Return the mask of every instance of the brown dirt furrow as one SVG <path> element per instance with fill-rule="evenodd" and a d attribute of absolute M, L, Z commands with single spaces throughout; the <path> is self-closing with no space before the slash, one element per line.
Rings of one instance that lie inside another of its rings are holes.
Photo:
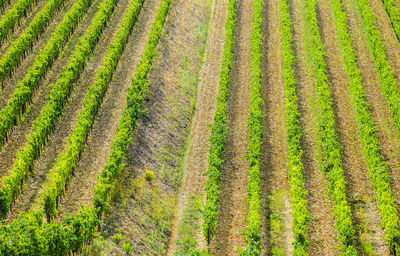
<path fill-rule="evenodd" d="M 203 193 L 206 180 L 206 176 L 203 174 L 208 165 L 207 159 L 209 150 L 209 137 L 211 133 L 209 127 L 213 123 L 213 119 L 216 105 L 216 98 L 218 90 L 219 75 L 223 48 L 224 28 L 221 24 L 225 24 L 227 12 L 227 0 L 221 1 L 214 1 L 214 3 L 208 35 L 207 46 L 205 53 L 205 61 L 200 76 L 197 91 L 195 110 L 192 123 L 190 130 L 191 138 L 186 160 L 183 166 L 183 182 L 178 195 L 177 210 L 172 229 L 167 255 L 173 255 L 176 244 L 175 244 L 180 228 L 180 222 L 183 217 L 183 210 L 188 208 L 188 202 L 190 197 Z M 206 245 L 201 228 L 197 233 L 196 241 L 200 249 L 204 249 Z"/>
<path fill-rule="evenodd" d="M 59 219 L 63 218 L 66 214 L 72 214 L 80 209 L 80 202 L 85 206 L 92 205 L 92 190 L 96 182 L 97 176 L 107 162 L 110 149 L 111 142 L 115 135 L 119 119 L 125 106 L 127 88 L 129 87 L 137 65 L 141 57 L 148 37 L 148 33 L 153 22 L 161 0 L 146 0 L 137 23 L 132 32 L 132 36 L 128 40 L 125 50 L 120 59 L 117 71 L 114 75 L 95 120 L 85 148 L 82 153 L 78 167 L 68 186 L 65 194 L 59 207 L 60 210 Z M 81 79 L 86 88 L 91 83 L 94 76 L 94 72 L 90 79 Z M 121 12 L 128 7 L 129 1 L 125 2 Z M 101 49 L 104 51 L 108 48 L 104 47 Z"/>
<path fill-rule="evenodd" d="M 250 96 L 250 43 L 252 27 L 253 0 L 239 0 L 237 3 L 237 16 L 235 37 L 234 54 L 235 59 L 232 68 L 232 81 L 227 110 L 228 130 L 229 130 L 225 147 L 226 149 L 224 157 L 225 161 L 222 171 L 221 178 L 221 188 L 219 196 L 219 213 L 217 219 L 217 228 L 216 233 L 211 243 L 211 252 L 216 255 L 231 255 L 235 254 L 236 248 L 245 244 L 243 237 L 240 233 L 246 231 L 246 214 L 248 210 L 247 201 L 247 191 L 246 189 L 248 177 L 247 173 L 248 167 L 247 160 L 244 158 L 247 153 L 248 141 L 248 130 L 247 126 Z"/>
<path fill-rule="evenodd" d="M 386 54 L 394 73 L 397 80 L 398 85 L 400 86 L 400 43 L 394 31 L 389 17 L 381 0 L 371 0 L 370 5 L 374 13 L 376 18 L 375 17 L 376 23 L 378 28 L 381 33 L 381 37 L 384 42 Z M 398 2 L 397 0 L 393 2 Z"/>
<path fill-rule="evenodd" d="M 15 206 L 10 215 L 10 220 L 16 217 L 19 212 L 28 210 L 34 201 L 36 195 L 44 189 L 40 186 L 46 180 L 46 174 L 55 162 L 57 155 L 62 152 L 67 142 L 68 136 L 72 134 L 73 128 L 76 122 L 77 115 L 82 106 L 82 102 L 86 94 L 88 85 L 92 82 L 96 72 L 99 68 L 105 51 L 112 40 L 113 35 L 117 29 L 123 13 L 125 9 L 128 5 L 127 0 L 123 0 L 118 3 L 112 16 L 104 31 L 100 40 L 96 47 L 90 60 L 86 63 L 85 68 L 80 77 L 67 103 L 64 108 L 63 115 L 56 123 L 55 128 L 49 137 L 48 142 L 41 152 L 41 156 L 34 164 L 34 176 L 30 177 L 24 184 L 22 194 L 16 201 Z"/>
<path fill-rule="evenodd" d="M 54 31 L 56 27 L 62 20 L 63 16 L 67 13 L 74 3 L 76 1 L 70 0 L 66 0 L 59 8 L 48 23 L 48 26 L 39 34 L 38 39 L 33 42 L 31 50 L 28 48 L 24 56 L 25 56 L 20 62 L 18 66 L 14 68 L 12 72 L 4 80 L 1 85 L 0 92 L 0 108 L 2 108 L 6 105 L 8 100 L 15 89 L 18 82 L 20 82 L 25 76 L 29 67 L 33 65 L 36 57 L 43 48 L 48 41 Z M 0 54 L 4 53 L 8 47 L 14 40 L 3 44 L 1 49 Z M 13 38 L 17 39 L 18 37 Z"/>
<path fill-rule="evenodd" d="M 298 101 L 300 116 L 300 124 L 303 129 L 303 137 L 302 142 L 305 186 L 309 193 L 307 197 L 311 219 L 308 232 L 310 244 L 309 255 L 335 255 L 339 253 L 338 247 L 337 232 L 335 228 L 335 220 L 333 216 L 333 203 L 327 191 L 328 183 L 327 177 L 319 167 L 318 160 L 318 147 L 316 143 L 317 138 L 316 123 L 317 114 L 314 81 L 311 67 L 307 61 L 307 55 L 303 36 L 304 22 L 301 10 L 301 1 L 295 0 L 292 4 L 291 9 L 292 17 L 294 21 L 294 28 L 295 52 L 297 59 L 296 69 L 299 99 Z"/>
<path fill-rule="evenodd" d="M 8 174 L 16 158 L 16 153 L 26 142 L 26 135 L 30 133 L 32 129 L 33 122 L 39 115 L 42 108 L 46 102 L 46 97 L 52 88 L 48 86 L 55 83 L 59 74 L 62 69 L 62 67 L 68 63 L 68 59 L 75 45 L 79 38 L 85 31 L 90 24 L 93 17 L 97 9 L 98 1 L 96 0 L 91 6 L 88 11 L 84 16 L 82 21 L 75 30 L 75 32 L 64 49 L 60 56 L 54 63 L 45 76 L 39 83 L 32 99 L 32 103 L 28 107 L 24 115 L 23 121 L 19 122 L 13 131 L 6 144 L 0 149 L 0 177 Z"/>
<path fill-rule="evenodd" d="M 344 2 L 344 6 L 349 17 L 349 25 L 350 31 L 353 36 L 354 47 L 358 56 L 358 63 L 363 79 L 367 100 L 370 104 L 370 112 L 373 117 L 377 131 L 378 137 L 382 147 L 381 152 L 389 166 L 391 173 L 392 180 L 391 181 L 393 187 L 392 192 L 396 199 L 398 206 L 400 203 L 400 149 L 398 146 L 400 143 L 395 127 L 391 120 L 387 104 L 380 88 L 378 77 L 366 40 L 365 36 L 362 29 L 360 17 L 357 9 L 353 2 L 346 0 Z M 374 222 L 379 222 L 380 219 L 375 219 Z"/>
<path fill-rule="evenodd" d="M 290 202 L 288 176 L 287 151 L 287 141 L 285 119 L 285 102 L 282 59 L 280 19 L 280 0 L 265 1 L 264 6 L 264 18 L 263 31 L 264 35 L 263 44 L 263 57 L 262 62 L 263 82 L 264 116 L 264 132 L 262 151 L 262 184 L 263 198 L 265 199 L 262 216 L 270 216 L 263 220 L 265 222 L 263 230 L 267 235 L 263 237 L 263 243 L 268 255 L 280 250 L 286 255 L 293 255 L 293 250 L 292 211 Z M 282 230 L 278 231 L 273 228 L 273 224 L 274 218 L 278 218 L 282 226 Z M 283 196 L 276 200 L 271 199 L 275 193 L 279 193 L 280 190 Z M 275 201 L 283 201 L 282 207 L 277 207 L 273 205 Z"/>
<path fill-rule="evenodd" d="M 374 220 L 380 220 L 379 211 L 374 196 L 374 191 L 369 179 L 369 174 L 361 148 L 357 125 L 349 94 L 348 82 L 346 73 L 342 64 L 338 40 L 335 33 L 333 16 L 329 1 L 319 1 L 318 10 L 321 32 L 327 55 L 326 57 L 329 81 L 330 79 L 336 119 L 336 128 L 342 148 L 343 156 L 342 162 L 348 184 L 348 200 L 353 209 L 353 220 L 356 232 L 356 242 L 359 254 L 363 245 L 360 243 L 370 243 L 373 249 L 377 251 L 379 255 L 386 255 L 389 253 L 388 249 L 385 245 L 382 228 L 379 226 L 379 222 Z"/>

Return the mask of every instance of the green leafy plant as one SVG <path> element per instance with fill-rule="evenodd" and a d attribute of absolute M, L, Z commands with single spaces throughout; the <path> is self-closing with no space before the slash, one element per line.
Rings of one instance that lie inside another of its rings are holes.
<path fill-rule="evenodd" d="M 207 195 L 206 203 L 204 207 L 203 216 L 204 220 L 203 227 L 203 233 L 205 238 L 209 243 L 215 233 L 217 222 L 216 220 L 218 211 L 218 196 L 220 192 L 221 169 L 224 161 L 223 156 L 225 150 L 226 136 L 228 132 L 226 111 L 229 92 L 231 82 L 230 78 L 233 60 L 233 49 L 236 19 L 236 0 L 229 0 L 228 5 L 228 13 L 227 20 L 225 24 L 225 42 L 223 52 L 220 75 L 219 82 L 219 90 L 217 98 L 216 112 L 215 112 L 210 139 L 210 148 L 208 158 L 208 168 L 206 172 L 208 179 L 206 183 L 206 191 Z"/>
<path fill-rule="evenodd" d="M 97 229 L 99 222 L 99 218 L 102 214 L 108 201 L 114 180 L 124 166 L 123 162 L 131 136 L 136 121 L 143 112 L 142 108 L 148 85 L 147 76 L 157 52 L 156 48 L 162 33 L 162 29 L 172 0 L 162 0 L 161 4 L 149 34 L 149 38 L 145 47 L 144 53 L 138 66 L 131 85 L 128 90 L 127 101 L 127 105 L 120 119 L 116 134 L 112 142 L 111 151 L 106 165 L 99 176 L 97 184 L 94 188 L 93 207 L 83 207 L 75 216 L 67 216 L 64 220 L 59 223 L 55 222 L 43 223 L 43 216 L 44 212 L 41 210 L 24 213 L 10 224 L 0 223 L 0 254 L 9 255 L 15 255 L 19 254 L 30 255 L 64 255 L 79 251 L 87 240 L 91 239 Z"/>
<path fill-rule="evenodd" d="M 342 154 L 339 139 L 335 129 L 335 120 L 332 97 L 327 72 L 327 65 L 325 61 L 326 54 L 319 30 L 316 7 L 317 0 L 303 0 L 303 13 L 306 21 L 304 31 L 306 40 L 306 44 L 309 55 L 310 61 L 314 71 L 317 104 L 319 111 L 317 120 L 318 134 L 317 146 L 321 149 L 321 166 L 327 175 L 329 181 L 330 193 L 334 202 L 334 211 L 336 228 L 338 231 L 338 237 L 342 244 L 341 249 L 342 253 L 346 255 L 357 255 L 354 245 L 354 229 L 352 223 L 352 212 L 346 196 L 346 182 L 342 162 Z"/>
<path fill-rule="evenodd" d="M 83 68 L 85 62 L 88 58 L 102 31 L 114 8 L 115 0 L 105 0 L 100 3 L 99 9 L 94 18 L 92 23 L 88 28 L 85 35 L 79 40 L 68 64 L 63 69 L 47 98 L 47 103 L 42 109 L 39 116 L 34 120 L 32 131 L 27 137 L 27 141 L 25 145 L 17 154 L 17 158 L 9 175 L 2 178 L 3 185 L 0 189 L 0 212 L 3 217 L 7 215 L 11 204 L 17 195 L 19 189 L 25 176 L 30 169 L 34 161 L 38 158 L 41 147 L 43 146 L 57 119 L 61 116 L 63 107 L 74 85 L 74 81 L 77 79 Z"/>
<path fill-rule="evenodd" d="M 369 112 L 369 105 L 367 101 L 362 80 L 361 73 L 357 65 L 357 57 L 353 47 L 353 43 L 347 26 L 348 20 L 340 0 L 331 0 L 332 9 L 335 21 L 335 28 L 339 41 L 342 58 L 349 82 L 349 92 L 356 118 L 361 142 L 361 146 L 369 171 L 372 184 L 375 190 L 379 208 L 382 218 L 382 226 L 386 232 L 386 239 L 392 253 L 398 252 L 400 235 L 398 223 L 397 208 L 394 198 L 391 191 L 390 176 L 390 171 L 380 152 L 381 148 L 372 116 Z M 375 43 L 370 45 L 371 52 L 384 54 L 382 41 L 379 42 L 379 34 L 375 26 L 373 17 L 367 2 L 357 0 L 360 8 L 364 14 L 361 19 L 371 19 L 364 21 L 366 34 L 369 40 L 374 40 Z M 380 58 L 375 58 L 375 63 L 376 67 L 382 67 L 378 63 L 382 64 L 388 63 Z M 386 85 L 391 82 L 391 70 L 381 71 L 386 72 L 387 78 Z M 389 93 L 396 94 L 397 88 Z M 380 56 L 385 59 L 385 54 Z M 374 45 L 375 49 L 371 49 Z"/>
<path fill-rule="evenodd" d="M 62 20 L 57 26 L 46 44 L 36 57 L 33 65 L 29 68 L 27 73 L 23 80 L 19 82 L 7 102 L 6 106 L 0 110 L 0 145 L 3 144 L 18 119 L 25 110 L 28 103 L 31 99 L 34 90 L 38 85 L 39 80 L 44 76 L 47 70 L 53 63 L 63 45 L 63 43 L 67 41 L 77 23 L 82 16 L 84 11 L 90 2 L 90 0 L 77 0 L 71 8 L 65 15 Z M 24 36 L 20 36 L 21 39 L 16 40 L 10 47 L 9 53 L 0 59 L 0 81 L 2 81 L 15 65 L 20 58 L 20 56 L 26 49 L 29 44 L 26 44 Z M 14 59 L 9 63 L 8 61 Z M 3 69 L 6 65 L 7 67 Z"/>

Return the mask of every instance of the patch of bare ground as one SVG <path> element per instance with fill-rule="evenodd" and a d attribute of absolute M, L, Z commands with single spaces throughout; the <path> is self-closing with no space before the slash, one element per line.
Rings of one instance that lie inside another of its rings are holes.
<path fill-rule="evenodd" d="M 264 199 L 262 216 L 267 217 L 263 221 L 263 229 L 266 234 L 263 238 L 264 247 L 267 255 L 273 255 L 279 251 L 286 255 L 293 255 L 293 251 L 292 210 L 290 204 L 287 156 L 287 141 L 285 119 L 285 103 L 281 41 L 280 18 L 280 0 L 274 0 L 272 1 L 264 1 L 263 48 L 262 68 L 263 76 L 263 87 L 264 113 L 265 117 L 264 122 L 264 133 L 262 150 L 263 154 L 261 159 L 262 163 L 262 191 Z M 280 194 L 279 198 L 275 200 L 276 194 Z M 277 203 L 281 203 L 281 207 L 277 207 Z"/>
<path fill-rule="evenodd" d="M 179 192 L 177 204 L 177 211 L 172 228 L 167 255 L 172 255 L 176 252 L 177 248 L 176 242 L 178 238 L 178 234 L 182 229 L 183 212 L 189 207 L 191 197 L 198 195 L 203 193 L 206 180 L 204 173 L 208 165 L 207 159 L 209 150 L 209 137 L 211 133 L 209 127 L 213 123 L 213 119 L 216 105 L 216 98 L 218 90 L 219 75 L 223 48 L 224 31 L 225 27 L 220 25 L 226 23 L 227 10 L 226 6 L 228 1 L 224 0 L 222 1 L 214 1 L 211 20 L 209 26 L 207 45 L 204 64 L 200 76 L 197 91 L 195 111 L 190 131 L 191 137 L 186 160 L 183 166 L 183 182 Z M 204 249 L 206 245 L 201 228 L 195 232 L 195 239 L 198 248 Z M 194 224 L 199 226 L 199 223 Z"/>
<path fill-rule="evenodd" d="M 376 23 L 378 28 L 381 33 L 381 37 L 384 43 L 387 57 L 390 63 L 394 73 L 397 80 L 398 85 L 400 86 L 400 43 L 395 33 L 387 13 L 383 4 L 381 0 L 371 0 L 370 3 L 371 9 L 374 11 Z M 393 2 L 398 2 L 397 0 Z"/>
<path fill-rule="evenodd" d="M 248 162 L 245 158 L 247 151 L 249 134 L 247 126 L 250 96 L 249 98 L 250 82 L 250 43 L 252 27 L 253 0 L 239 0 L 237 3 L 237 16 L 234 49 L 234 59 L 231 75 L 232 82 L 230 92 L 227 109 L 228 133 L 226 142 L 224 158 L 225 160 L 221 176 L 221 188 L 219 196 L 219 211 L 217 219 L 217 227 L 215 235 L 210 245 L 211 252 L 215 255 L 234 255 L 237 248 L 245 245 L 243 234 L 240 234 L 246 230 L 246 214 L 248 210 L 247 199 Z"/>
<path fill-rule="evenodd" d="M 294 49 L 297 60 L 295 70 L 299 96 L 298 103 L 300 115 L 300 124 L 303 130 L 303 136 L 301 146 L 303 150 L 303 154 L 302 158 L 304 167 L 305 187 L 309 192 L 307 197 L 308 203 L 308 208 L 311 217 L 308 234 L 310 243 L 309 255 L 335 255 L 339 253 L 338 247 L 337 232 L 335 228 L 335 220 L 333 216 L 333 203 L 327 191 L 328 183 L 327 177 L 319 167 L 317 151 L 319 150 L 316 143 L 317 139 L 316 120 L 318 118 L 315 94 L 316 95 L 313 76 L 311 67 L 308 62 L 303 32 L 304 28 L 304 20 L 301 12 L 302 6 L 301 0 L 293 0 L 291 7 L 291 14 L 294 21 L 294 36 L 295 44 Z"/>
<path fill-rule="evenodd" d="M 116 183 L 116 187 L 111 202 L 112 208 L 104 217 L 104 225 L 102 229 L 102 236 L 107 238 L 100 238 L 93 243 L 92 250 L 96 250 L 96 241 L 101 242 L 101 251 L 109 255 L 121 255 L 124 251 L 122 243 L 116 244 L 112 238 L 114 234 L 121 234 L 132 246 L 134 255 L 166 255 L 175 210 L 177 189 L 180 184 L 182 167 L 180 167 L 189 133 L 192 114 L 191 102 L 197 83 L 190 83 L 191 87 L 185 87 L 180 81 L 182 71 L 190 69 L 197 78 L 202 60 L 201 56 L 196 56 L 200 42 L 194 36 L 198 31 L 198 24 L 206 22 L 203 11 L 195 1 L 178 0 L 172 3 L 158 48 L 160 56 L 156 57 L 152 69 L 149 74 L 151 94 L 146 105 L 148 113 L 140 119 L 134 133 L 132 142 L 128 148 L 129 154 L 126 168 Z M 146 170 L 157 175 L 152 181 L 146 181 L 143 177 Z M 130 75 L 126 83 L 130 83 Z"/>
<path fill-rule="evenodd" d="M 136 70 L 136 66 L 140 60 L 148 37 L 148 32 L 153 22 L 161 0 L 146 0 L 143 5 L 139 18 L 129 38 L 125 50 L 121 56 L 117 70 L 113 77 L 94 122 L 85 147 L 80 158 L 80 162 L 74 175 L 67 187 L 67 190 L 59 206 L 60 212 L 58 219 L 62 219 L 67 214 L 72 214 L 80 209 L 80 204 L 87 206 L 92 205 L 92 189 L 96 183 L 96 179 L 99 173 L 107 161 L 111 146 L 111 142 L 115 135 L 119 119 L 125 107 L 126 98 L 125 96 L 127 89 L 131 84 L 131 80 Z M 89 78 L 80 80 L 87 86 L 93 82 L 95 72 Z M 121 14 L 119 18 L 122 18 L 123 11 L 128 7 L 129 1 L 127 1 L 121 9 Z M 103 51 L 107 50 L 107 44 L 102 50 Z"/>
<path fill-rule="evenodd" d="M 378 208 L 374 195 L 374 191 L 369 178 L 369 173 L 361 148 L 357 125 L 349 94 L 348 82 L 346 73 L 342 64 L 338 40 L 335 33 L 333 16 L 329 1 L 319 1 L 318 10 L 321 33 L 327 54 L 326 56 L 328 75 L 331 85 L 332 97 L 333 95 L 336 121 L 336 128 L 340 141 L 343 154 L 342 162 L 347 182 L 348 195 L 348 199 L 353 211 L 353 220 L 356 232 L 356 243 L 359 254 L 369 243 L 379 255 L 388 255 L 389 251 L 385 244 L 383 231 L 379 224 L 380 217 Z"/>
<path fill-rule="evenodd" d="M 48 41 L 54 31 L 56 27 L 62 20 L 62 19 L 74 3 L 76 1 L 68 0 L 62 3 L 58 10 L 56 10 L 52 17 L 43 31 L 39 34 L 37 39 L 32 43 L 31 47 L 26 50 L 25 54 L 23 54 L 21 59 L 19 65 L 15 67 L 12 71 L 5 79 L 1 84 L 0 93 L 0 108 L 2 108 L 6 105 L 8 100 L 15 89 L 18 82 L 22 80 L 25 76 L 29 67 L 33 65 L 36 57 L 43 48 Z M 0 52 L 0 56 L 6 52 L 12 41 L 4 43 L 2 44 Z M 39 4 L 42 4 L 41 0 Z M 17 39 L 18 37 L 13 38 Z"/>
<path fill-rule="evenodd" d="M 72 134 L 73 128 L 76 122 L 76 118 L 79 111 L 82 107 L 82 102 L 86 94 L 88 85 L 92 82 L 96 71 L 99 69 L 104 53 L 112 39 L 114 33 L 118 27 L 119 22 L 122 17 L 123 12 L 127 6 L 127 0 L 120 2 L 116 7 L 112 16 L 103 32 L 102 36 L 93 53 L 90 60 L 86 63 L 85 68 L 71 94 L 68 102 L 64 107 L 63 116 L 56 122 L 54 130 L 50 135 L 47 143 L 41 152 L 39 159 L 34 163 L 33 174 L 24 184 L 20 197 L 16 200 L 15 205 L 10 214 L 10 220 L 16 217 L 20 211 L 25 211 L 29 209 L 33 202 L 37 193 L 43 189 L 41 185 L 45 179 L 45 175 L 55 162 L 57 155 L 62 152 L 67 142 L 68 136 Z"/>
<path fill-rule="evenodd" d="M 48 71 L 44 78 L 41 79 L 32 98 L 32 102 L 28 107 L 22 119 L 15 127 L 6 144 L 0 149 L 0 177 L 8 174 L 16 158 L 16 154 L 21 147 L 26 143 L 26 135 L 30 133 L 32 129 L 33 122 L 39 115 L 42 108 L 46 102 L 46 97 L 52 88 L 48 85 L 54 84 L 63 66 L 67 64 L 70 54 L 79 38 L 85 31 L 90 24 L 93 17 L 97 9 L 97 5 L 99 1 L 96 0 L 92 5 L 84 16 L 82 21 L 75 30 L 75 33 L 70 38 L 68 43 L 59 57 Z"/>
<path fill-rule="evenodd" d="M 373 117 L 378 133 L 378 137 L 382 147 L 381 152 L 391 171 L 393 191 L 392 192 L 397 200 L 399 206 L 400 198 L 400 149 L 398 148 L 399 142 L 395 127 L 391 121 L 390 115 L 387 104 L 380 88 L 378 77 L 367 43 L 365 36 L 362 29 L 360 17 L 355 5 L 352 1 L 343 1 L 345 9 L 348 15 L 350 32 L 353 36 L 353 44 L 358 57 L 358 66 L 360 69 L 367 98 L 367 100 L 370 104 L 370 112 Z M 378 225 L 380 221 L 380 218 L 374 220 Z"/>

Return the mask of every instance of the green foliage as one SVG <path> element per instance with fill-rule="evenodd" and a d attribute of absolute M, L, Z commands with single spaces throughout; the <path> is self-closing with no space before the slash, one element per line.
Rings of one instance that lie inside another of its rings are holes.
<path fill-rule="evenodd" d="M 382 92 L 386 100 L 392 120 L 397 130 L 399 138 L 400 136 L 400 93 L 395 76 L 389 61 L 388 61 L 384 43 L 375 21 L 375 16 L 371 8 L 368 0 L 354 0 L 358 8 L 361 18 L 363 28 L 369 48 L 378 76 L 378 80 L 380 84 Z"/>
<path fill-rule="evenodd" d="M 18 83 L 14 91 L 8 100 L 7 105 L 0 110 L 0 145 L 4 142 L 18 118 L 26 108 L 26 105 L 31 99 L 33 91 L 37 86 L 40 79 L 45 75 L 46 71 L 52 64 L 64 42 L 68 39 L 73 29 L 83 14 L 88 5 L 91 0 L 77 0 L 58 25 L 48 41 L 40 52 L 36 57 L 33 65 L 29 68 L 27 73 L 23 80 Z M 16 62 L 20 59 L 20 55 L 26 50 L 26 48 L 30 43 L 25 46 L 26 36 L 21 35 L 21 39 L 15 40 L 10 47 L 10 51 L 0 59 L 0 80 L 1 82 L 11 69 L 15 66 Z M 32 28 L 37 27 L 32 25 Z"/>
<path fill-rule="evenodd" d="M 156 48 L 162 33 L 162 29 L 167 15 L 169 11 L 171 0 L 163 0 L 150 31 L 149 36 L 143 55 L 138 65 L 131 85 L 128 89 L 127 100 L 127 106 L 120 119 L 116 134 L 111 144 L 111 151 L 106 165 L 97 179 L 97 184 L 94 189 L 94 195 L 93 202 L 99 213 L 103 212 L 109 199 L 110 191 L 113 186 L 113 182 L 124 166 L 123 161 L 127 151 L 127 147 L 131 139 L 132 132 L 137 120 L 143 112 L 142 108 L 144 103 L 148 85 L 147 75 L 152 65 L 154 57 L 157 53 Z"/>
<path fill-rule="evenodd" d="M 262 91 L 261 62 L 262 54 L 261 50 L 262 46 L 262 23 L 263 19 L 262 4 L 263 0 L 255 0 L 253 6 L 254 11 L 252 20 L 251 51 L 251 61 L 250 65 L 251 69 L 250 94 L 250 106 L 248 119 L 249 139 L 248 151 L 249 177 L 247 188 L 249 209 L 248 211 L 247 230 L 245 233 L 245 238 L 247 246 L 239 255 L 260 255 L 261 247 L 261 236 L 260 232 L 261 212 L 261 199 L 260 201 L 261 187 L 260 166 L 261 148 L 263 133 L 263 117 L 262 108 L 263 106 Z"/>
<path fill-rule="evenodd" d="M 156 177 L 153 171 L 149 170 L 146 169 L 145 172 L 145 177 L 147 181 L 151 181 Z"/>
<path fill-rule="evenodd" d="M 130 255 L 132 251 L 132 247 L 129 242 L 124 242 L 123 245 L 123 247 L 125 251 L 127 254 L 128 255 Z"/>
<path fill-rule="evenodd" d="M 398 251 L 400 239 L 399 222 L 396 203 L 391 191 L 390 176 L 390 171 L 380 152 L 381 148 L 372 116 L 369 112 L 369 105 L 366 100 L 366 96 L 362 82 L 362 78 L 357 63 L 357 57 L 353 47 L 353 43 L 347 26 L 348 20 L 340 0 L 331 0 L 335 22 L 335 28 L 338 36 L 342 58 L 349 82 L 349 88 L 350 96 L 355 114 L 360 136 L 362 150 L 365 157 L 370 174 L 370 179 L 375 190 L 379 208 L 382 218 L 381 226 L 385 229 L 387 242 L 392 253 Z M 370 44 L 371 52 L 383 54 L 378 58 L 374 58 L 378 73 L 387 71 L 384 86 L 388 86 L 394 78 L 390 75 L 392 70 L 381 70 L 380 72 L 378 67 L 383 67 L 385 63 L 389 65 L 384 54 L 383 44 L 380 40 L 379 32 L 376 28 L 372 14 L 367 2 L 359 1 L 360 11 L 364 13 L 362 16 L 365 31 L 369 40 L 373 40 L 375 44 Z M 398 92 L 396 83 L 392 85 L 397 88 L 392 90 L 388 89 L 386 92 L 394 95 Z M 380 79 L 382 86 L 382 82 L 383 76 Z M 368 21 L 363 19 L 369 19 Z"/>
<path fill-rule="evenodd" d="M 20 35 L 18 39 L 11 43 L 11 45 L 7 48 L 7 52 L 1 57 L 0 62 L 0 81 L 3 81 L 8 74 L 13 70 L 20 60 L 23 54 L 33 42 L 37 37 L 40 32 L 44 29 L 46 25 L 50 20 L 52 16 L 56 10 L 64 0 L 49 0 L 46 4 L 41 10 L 34 18 L 24 32 Z M 17 6 L 21 2 L 31 3 L 33 0 L 24 0 L 17 2 Z M 7 28 L 7 26 L 3 27 L 0 20 L 0 31 Z M 2 32 L 0 32 L 0 41 L 2 38 Z M 8 18 L 6 16 L 2 18 Z"/>
<path fill-rule="evenodd" d="M 122 239 L 122 235 L 120 234 L 115 234 L 113 237 L 113 241 L 118 244 Z"/>
<path fill-rule="evenodd" d="M 0 43 L 4 40 L 8 33 L 10 29 L 14 27 L 15 23 L 20 19 L 31 5 L 36 4 L 37 1 L 33 0 L 20 0 L 16 2 L 8 12 L 1 17 L 0 22 Z M 4 1 L 0 0 L 0 6 L 6 1 L 4 0 Z"/>
<path fill-rule="evenodd" d="M 285 109 L 286 131 L 288 142 L 288 155 L 289 177 L 291 204 L 293 211 L 293 215 L 294 255 L 306 255 L 310 244 L 307 237 L 307 232 L 308 228 L 307 224 L 310 220 L 310 215 L 307 209 L 307 201 L 305 198 L 308 192 L 305 188 L 305 180 L 303 176 L 303 170 L 301 140 L 303 131 L 300 125 L 300 115 L 297 104 L 297 85 L 294 72 L 295 56 L 292 47 L 293 40 L 292 35 L 292 20 L 290 16 L 289 3 L 290 0 L 281 0 L 280 11 L 281 18 L 280 25 L 282 35 L 283 69 L 283 74 L 285 94 Z"/>
<path fill-rule="evenodd" d="M 393 28 L 398 40 L 400 40 L 400 11 L 398 7 L 396 5 L 394 0 L 382 0 L 382 1 L 387 12 Z"/>
<path fill-rule="evenodd" d="M 1 224 L 0 233 L 0 255 L 18 255 L 31 256 L 54 255 L 66 255 L 72 252 L 77 252 L 84 245 L 88 238 L 92 237 L 97 229 L 99 223 L 96 212 L 93 208 L 82 209 L 74 216 L 68 216 L 60 223 L 53 222 L 44 224 L 42 220 L 43 212 L 34 212 L 24 213 L 9 225 Z"/>
<path fill-rule="evenodd" d="M 156 54 L 156 49 L 169 8 L 171 0 L 163 0 L 157 14 L 149 35 L 145 50 L 129 89 L 127 97 L 127 105 L 121 118 L 117 129 L 117 133 L 114 138 L 112 143 L 110 156 L 106 165 L 98 178 L 98 182 L 94 189 L 93 207 L 82 208 L 75 216 L 68 216 L 60 223 L 53 222 L 47 223 L 42 223 L 44 212 L 42 211 L 24 213 L 10 224 L 0 223 L 0 255 L 64 255 L 79 251 L 87 240 L 91 239 L 97 229 L 99 223 L 98 219 L 102 214 L 109 198 L 109 192 L 113 185 L 114 180 L 124 166 L 123 161 L 131 136 L 133 128 L 137 119 L 142 112 L 141 108 L 144 102 L 144 96 L 147 91 L 147 75 L 152 65 L 153 59 Z M 132 246 L 124 245 L 129 250 Z M 106 6 L 103 1 L 103 8 Z"/>
<path fill-rule="evenodd" d="M 319 31 L 316 8 L 317 0 L 303 0 L 305 10 L 304 11 L 306 23 L 305 25 L 306 43 L 310 56 L 316 82 L 317 103 L 320 111 L 318 117 L 318 135 L 320 139 L 317 142 L 322 151 L 321 159 L 322 167 L 328 177 L 331 195 L 335 204 L 334 207 L 334 212 L 336 219 L 336 227 L 338 231 L 338 238 L 342 243 L 341 250 L 344 255 L 357 255 L 354 246 L 354 229 L 352 223 L 352 212 L 346 198 L 346 183 L 341 160 L 342 154 L 339 139 L 335 129 L 335 119 L 333 105 L 333 101 L 327 75 L 327 69 L 325 59 L 325 52 L 321 36 Z"/>
<path fill-rule="evenodd" d="M 40 149 L 44 144 L 56 121 L 61 116 L 63 107 L 74 85 L 73 83 L 78 77 L 95 44 L 100 36 L 102 31 L 114 8 L 115 0 L 104 0 L 99 6 L 99 10 L 94 18 L 93 22 L 88 28 L 85 35 L 79 40 L 68 64 L 64 66 L 63 71 L 58 77 L 56 83 L 52 85 L 52 89 L 50 93 L 47 97 L 47 103 L 42 109 L 40 114 L 33 122 L 32 132 L 27 137 L 27 142 L 23 148 L 17 153 L 17 158 L 9 175 L 2 178 L 3 184 L 0 190 L 0 210 L 2 216 L 6 216 L 9 210 L 11 204 L 17 195 L 19 189 L 25 176 L 30 169 L 33 163 L 39 156 Z M 54 201 L 49 206 L 56 205 Z M 54 196 L 52 200 L 55 200 Z"/>
<path fill-rule="evenodd" d="M 228 5 L 228 14 L 225 26 L 225 42 L 223 52 L 219 84 L 219 90 L 217 98 L 216 112 L 215 112 L 210 139 L 210 149 L 208 159 L 208 168 L 206 172 L 208 179 L 206 183 L 206 187 L 207 197 L 204 209 L 204 215 L 203 232 L 205 239 L 209 242 L 212 238 L 214 236 L 217 224 L 216 220 L 218 211 L 218 197 L 220 190 L 221 171 L 223 162 L 223 155 L 225 150 L 226 136 L 228 132 L 226 111 L 230 85 L 231 83 L 231 78 L 230 78 L 233 60 L 233 49 L 236 18 L 236 0 L 229 0 Z"/>
<path fill-rule="evenodd" d="M 83 101 L 83 106 L 77 116 L 77 121 L 73 129 L 73 133 L 69 136 L 67 145 L 65 147 L 63 152 L 58 156 L 55 164 L 47 175 L 48 182 L 45 186 L 44 196 L 45 204 L 45 211 L 49 218 L 55 217 L 57 204 L 56 203 L 58 198 L 63 194 L 66 182 L 70 177 L 72 173 L 78 165 L 79 157 L 85 143 L 91 127 L 112 76 L 131 30 L 136 21 L 143 2 L 143 0 L 131 0 L 130 6 L 126 9 L 120 26 L 108 48 L 100 68 L 97 73 L 93 83 L 88 87 L 86 96 Z"/>

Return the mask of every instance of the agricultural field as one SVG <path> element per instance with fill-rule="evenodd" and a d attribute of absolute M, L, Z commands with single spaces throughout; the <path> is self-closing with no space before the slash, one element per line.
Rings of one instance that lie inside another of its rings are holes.
<path fill-rule="evenodd" d="M 201 256 L 252 255 L 400 255 L 400 2 L 396 0 L 0 0 L 0 255 L 183 255 Z"/>

